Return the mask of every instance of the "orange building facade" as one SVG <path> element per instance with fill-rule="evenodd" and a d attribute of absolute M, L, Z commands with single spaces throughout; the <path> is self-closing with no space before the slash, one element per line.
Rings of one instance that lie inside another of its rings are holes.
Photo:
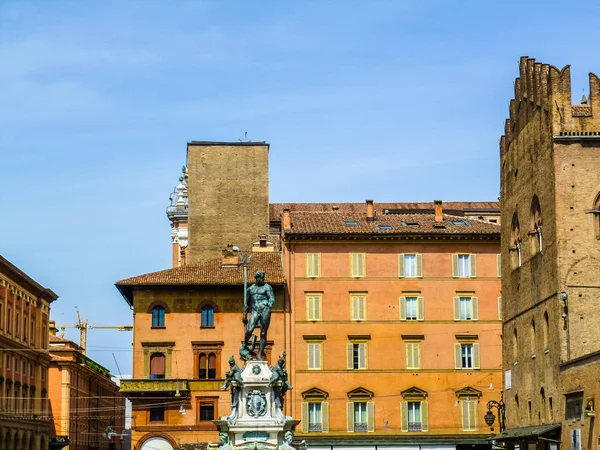
<path fill-rule="evenodd" d="M 53 291 L 42 286 L 0 255 L 0 448 L 10 450 L 46 450 L 57 437 L 50 432 L 51 415 L 48 406 L 48 369 L 51 360 L 48 351 L 48 330 L 50 306 L 58 297 Z"/>
<path fill-rule="evenodd" d="M 283 211 L 283 252 L 291 304 L 289 328 L 294 386 L 292 401 L 292 416 L 302 419 L 302 431 L 296 437 L 306 440 L 311 448 L 358 446 L 362 448 L 415 445 L 449 448 L 487 444 L 490 428 L 483 421 L 487 401 L 501 399 L 501 311 L 499 257 L 499 226 L 488 221 L 445 215 L 439 202 L 435 212 L 427 214 L 378 214 L 369 200 L 360 213 Z"/>
<path fill-rule="evenodd" d="M 53 448 L 63 448 L 67 450 L 85 450 L 100 449 L 115 450 L 123 448 L 120 436 L 124 433 L 125 419 L 125 398 L 119 391 L 119 386 L 112 381 L 108 370 L 86 357 L 81 347 L 68 339 L 51 334 L 49 340 L 49 348 L 51 359 L 49 370 L 49 397 L 53 431 L 55 435 L 66 437 L 62 443 L 57 442 Z M 105 434 L 110 429 L 115 435 L 110 437 Z"/>

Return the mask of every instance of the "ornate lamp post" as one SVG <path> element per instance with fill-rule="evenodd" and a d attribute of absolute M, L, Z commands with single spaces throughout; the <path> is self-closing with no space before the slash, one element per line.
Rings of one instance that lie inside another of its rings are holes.
<path fill-rule="evenodd" d="M 488 410 L 484 417 L 486 424 L 491 427 L 495 420 L 495 416 L 492 411 L 492 408 L 496 408 L 498 412 L 498 420 L 501 433 L 506 429 L 505 422 L 505 404 L 502 397 L 500 401 L 491 400 L 487 404 L 487 408 Z"/>

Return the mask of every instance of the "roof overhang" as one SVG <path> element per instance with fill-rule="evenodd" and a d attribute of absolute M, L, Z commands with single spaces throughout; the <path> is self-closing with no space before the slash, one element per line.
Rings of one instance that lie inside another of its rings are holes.
<path fill-rule="evenodd" d="M 492 438 L 497 441 L 520 440 L 531 439 L 536 438 L 561 428 L 561 424 L 548 424 L 544 425 L 514 428 L 506 430 Z M 560 438 L 560 431 L 557 436 Z"/>

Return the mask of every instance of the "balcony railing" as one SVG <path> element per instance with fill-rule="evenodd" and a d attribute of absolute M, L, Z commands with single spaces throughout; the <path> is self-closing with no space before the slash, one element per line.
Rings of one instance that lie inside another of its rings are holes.
<path fill-rule="evenodd" d="M 355 421 L 354 426 L 354 431 L 357 432 L 367 432 L 368 430 L 368 426 L 366 422 L 360 422 L 356 423 Z"/>
<path fill-rule="evenodd" d="M 422 423 L 418 422 L 409 422 L 408 425 L 408 431 L 411 432 L 421 432 L 422 430 Z"/>
<path fill-rule="evenodd" d="M 320 423 L 309 423 L 309 432 L 322 432 L 322 424 Z"/>
<path fill-rule="evenodd" d="M 187 392 L 189 389 L 187 380 L 157 379 L 135 379 L 131 380 L 121 380 L 120 387 L 120 392 L 125 393 L 159 392 L 165 392 L 174 391 Z"/>

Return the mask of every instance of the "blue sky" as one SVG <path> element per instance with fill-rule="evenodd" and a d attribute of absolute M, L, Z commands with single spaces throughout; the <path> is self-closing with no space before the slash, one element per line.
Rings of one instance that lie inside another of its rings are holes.
<path fill-rule="evenodd" d="M 137 1 L 0 1 L 0 152 L 1 156 L 0 201 L 4 209 L 0 223 L 0 254 L 60 295 L 51 312 L 57 323 L 75 323 L 77 309 L 95 325 L 131 323 L 133 315 L 112 284 L 118 279 L 170 267 L 170 228 L 164 212 L 185 158 L 186 141 L 195 140 L 236 140 L 245 138 L 270 142 L 270 195 L 273 202 L 365 201 L 495 200 L 499 194 L 498 140 L 502 132 L 520 56 L 527 55 L 557 66 L 572 65 L 574 102 L 588 89 L 587 72 L 600 72 L 597 52 L 600 30 L 592 21 L 600 12 L 599 2 L 565 2 L 399 1 Z M 124 374 L 131 372 L 131 333 L 94 329 L 88 333 L 88 354 L 116 373 L 113 351 Z M 66 335 L 77 340 L 75 329 Z"/>

